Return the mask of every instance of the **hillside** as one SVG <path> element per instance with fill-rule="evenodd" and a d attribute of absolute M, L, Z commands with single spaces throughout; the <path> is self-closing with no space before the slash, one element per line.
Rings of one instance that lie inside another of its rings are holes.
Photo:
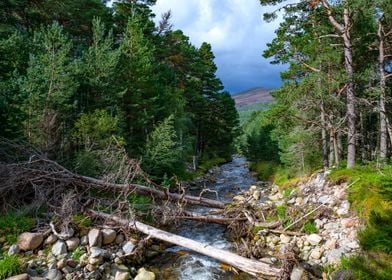
<path fill-rule="evenodd" d="M 242 92 L 233 95 L 233 99 L 235 100 L 236 107 L 238 108 L 253 104 L 260 103 L 268 103 L 273 101 L 273 97 L 270 94 L 270 90 L 262 88 L 254 88 L 249 90 Z"/>

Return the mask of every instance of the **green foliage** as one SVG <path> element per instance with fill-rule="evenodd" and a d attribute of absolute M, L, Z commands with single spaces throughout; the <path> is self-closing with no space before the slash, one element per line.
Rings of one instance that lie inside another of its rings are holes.
<path fill-rule="evenodd" d="M 274 162 L 264 161 L 261 162 L 251 163 L 250 168 L 252 171 L 256 172 L 257 176 L 258 179 L 264 181 L 270 181 L 273 176 L 278 165 Z"/>
<path fill-rule="evenodd" d="M 284 198 L 288 199 L 295 190 L 293 187 L 287 187 L 289 188 L 285 188 L 283 191 L 283 196 Z"/>
<path fill-rule="evenodd" d="M 341 263 L 342 267 L 351 271 L 355 278 L 359 280 L 371 280 L 375 279 L 380 280 L 387 280 L 391 279 L 392 271 L 392 257 L 388 255 L 373 252 L 371 253 L 367 253 L 359 256 L 355 256 L 348 258 L 342 258 Z"/>
<path fill-rule="evenodd" d="M 239 121 L 241 126 L 247 123 L 249 119 L 251 119 L 254 112 L 265 111 L 269 109 L 271 105 L 270 103 L 253 103 L 255 104 L 251 104 L 244 106 L 238 107 L 237 109 L 239 116 Z"/>
<path fill-rule="evenodd" d="M 315 223 L 313 222 L 315 221 L 307 221 L 303 226 L 303 231 L 307 234 L 319 233 L 318 232 L 318 230 Z"/>
<path fill-rule="evenodd" d="M 22 211 L 18 212 L 9 212 L 0 216 L 0 235 L 5 236 L 8 244 L 12 244 L 16 242 L 18 235 L 24 232 L 28 231 L 33 227 L 35 223 L 35 219 L 28 216 Z"/>
<path fill-rule="evenodd" d="M 148 213 L 151 208 L 151 204 L 152 202 L 150 198 L 146 196 L 136 195 L 137 194 L 133 194 L 129 196 L 129 201 L 132 207 L 136 210 L 142 213 Z"/>
<path fill-rule="evenodd" d="M 172 115 L 157 126 L 148 137 L 146 145 L 145 152 L 142 163 L 142 167 L 150 174 L 162 179 L 165 174 L 176 174 L 184 172 L 184 167 L 182 159 L 183 153 L 183 149 L 179 142 L 178 142 L 176 133 L 174 129 L 174 119 Z"/>
<path fill-rule="evenodd" d="M 73 223 L 78 229 L 83 229 L 88 228 L 92 225 L 92 221 L 91 221 L 90 217 L 82 215 L 83 214 L 77 214 L 72 217 Z"/>
<path fill-rule="evenodd" d="M 84 253 L 84 252 L 81 247 L 76 248 L 73 252 L 72 251 L 71 257 L 73 260 L 78 261 L 80 260 L 80 258 Z"/>
<path fill-rule="evenodd" d="M 280 205 L 276 207 L 277 213 L 278 218 L 282 220 L 283 220 L 287 217 L 286 216 L 287 205 L 283 204 L 281 205 Z"/>
<path fill-rule="evenodd" d="M 0 256 L 0 279 L 5 279 L 12 276 L 16 275 L 22 272 L 22 267 L 20 262 L 17 256 L 13 256 L 3 255 L 5 256 Z"/>

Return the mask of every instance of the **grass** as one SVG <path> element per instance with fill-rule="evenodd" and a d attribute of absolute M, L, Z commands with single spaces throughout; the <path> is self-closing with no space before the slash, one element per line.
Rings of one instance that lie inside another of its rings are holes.
<path fill-rule="evenodd" d="M 84 253 L 80 247 L 77 248 L 72 252 L 71 257 L 73 260 L 78 261 L 80 260 L 80 258 Z"/>
<path fill-rule="evenodd" d="M 22 267 L 20 262 L 17 256 L 13 256 L 3 255 L 5 256 L 0 256 L 0 279 L 5 279 L 14 275 L 18 274 L 22 272 Z"/>
<path fill-rule="evenodd" d="M 260 162 L 252 163 L 250 166 L 250 170 L 256 172 L 257 176 L 258 179 L 262 181 L 270 181 L 274 174 L 277 167 L 277 163 L 268 161 L 264 161 Z"/>
<path fill-rule="evenodd" d="M 80 230 L 81 229 L 89 228 L 92 224 L 90 217 L 85 216 L 81 214 L 77 214 L 72 217 L 73 218 L 73 222 L 76 227 Z"/>
<path fill-rule="evenodd" d="M 358 234 L 361 247 L 364 251 L 364 255 L 342 259 L 342 268 L 351 270 L 355 278 L 360 280 L 381 279 L 392 279 L 392 165 L 387 165 L 380 167 L 373 163 L 365 166 L 360 166 L 350 169 L 340 168 L 332 171 L 328 178 L 333 182 L 338 183 L 346 182 L 349 184 L 348 197 L 352 207 L 358 214 L 367 227 Z"/>
<path fill-rule="evenodd" d="M 24 232 L 31 230 L 35 223 L 35 219 L 28 216 L 22 211 L 16 212 L 15 211 L 4 214 L 0 216 L 0 235 L 6 237 L 6 241 L 9 245 L 16 243 L 18 235 Z"/>
<path fill-rule="evenodd" d="M 315 223 L 313 222 L 315 221 L 307 221 L 303 226 L 303 231 L 307 234 L 319 233 L 318 232 L 318 230 Z"/>
<path fill-rule="evenodd" d="M 284 204 L 282 205 L 277 206 L 277 215 L 279 219 L 283 220 L 287 217 L 286 216 L 287 205 Z"/>

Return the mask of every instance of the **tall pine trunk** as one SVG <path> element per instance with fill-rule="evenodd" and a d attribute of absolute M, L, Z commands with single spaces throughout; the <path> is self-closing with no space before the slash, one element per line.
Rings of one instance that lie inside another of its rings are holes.
<path fill-rule="evenodd" d="M 379 154 L 380 160 L 385 160 L 387 155 L 387 127 L 385 107 L 386 91 L 386 75 L 384 67 L 385 53 L 384 39 L 383 30 L 383 26 L 380 18 L 378 22 L 378 28 L 379 50 L 379 60 L 380 82 L 380 96 L 379 100 L 380 120 L 380 149 Z"/>

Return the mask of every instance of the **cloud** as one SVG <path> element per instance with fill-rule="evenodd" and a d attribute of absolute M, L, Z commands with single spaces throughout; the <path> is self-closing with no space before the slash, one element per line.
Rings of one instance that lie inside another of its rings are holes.
<path fill-rule="evenodd" d="M 172 20 L 175 29 L 182 29 L 194 45 L 200 46 L 203 41 L 211 44 L 216 57 L 215 61 L 218 67 L 218 75 L 227 90 L 233 93 L 255 87 L 276 88 L 281 84 L 279 73 L 283 68 L 269 64 L 267 60 L 262 57 L 262 51 L 275 36 L 274 31 L 278 27 L 278 22 L 269 23 L 263 22 L 262 16 L 268 9 L 260 5 L 258 0 L 158 0 L 153 9 L 158 21 L 161 14 L 171 9 L 173 15 Z"/>

